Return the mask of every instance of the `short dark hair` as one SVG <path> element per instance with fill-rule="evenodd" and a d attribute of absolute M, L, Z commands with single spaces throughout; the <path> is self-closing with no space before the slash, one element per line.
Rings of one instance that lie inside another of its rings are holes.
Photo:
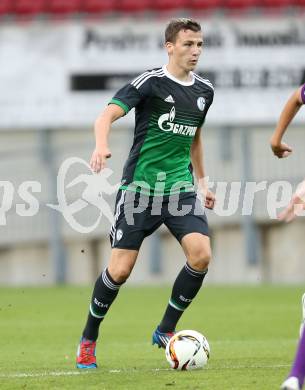
<path fill-rule="evenodd" d="M 179 31 L 184 30 L 190 30 L 196 32 L 201 31 L 201 27 L 199 23 L 196 21 L 192 19 L 188 18 L 178 18 L 176 19 L 172 19 L 167 26 L 165 32 L 165 42 L 168 42 L 175 43 Z"/>

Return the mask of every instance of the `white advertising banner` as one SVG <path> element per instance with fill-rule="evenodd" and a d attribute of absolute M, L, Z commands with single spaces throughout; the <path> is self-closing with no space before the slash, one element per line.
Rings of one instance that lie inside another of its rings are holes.
<path fill-rule="evenodd" d="M 34 22 L 26 24 L 1 24 L 0 32 L 0 128 L 21 127 L 87 126 L 92 124 L 96 116 L 118 88 L 143 71 L 163 65 L 168 60 L 163 44 L 164 21 L 138 21 L 123 19 L 109 22 L 68 21 L 62 22 Z M 305 17 L 293 17 L 253 18 L 235 19 L 215 18 L 201 21 L 203 27 L 205 44 L 197 73 L 211 80 L 215 86 L 215 99 L 207 120 L 209 124 L 241 125 L 246 124 L 273 123 L 277 118 L 282 105 L 292 91 L 305 80 Z M 126 120 L 132 122 L 132 114 Z"/>

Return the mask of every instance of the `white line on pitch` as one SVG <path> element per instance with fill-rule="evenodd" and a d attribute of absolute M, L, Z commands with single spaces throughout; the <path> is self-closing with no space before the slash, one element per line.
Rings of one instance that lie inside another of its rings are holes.
<path fill-rule="evenodd" d="M 90 373 L 87 371 L 82 372 L 74 371 L 57 371 L 59 372 L 54 371 L 56 372 L 51 372 L 31 373 L 25 373 L 5 374 L 0 374 L 0 378 L 21 378 L 40 377 L 59 376 L 66 376 L 85 375 Z"/>
<path fill-rule="evenodd" d="M 75 371 L 66 371 L 34 373 L 24 373 L 0 374 L 0 378 L 6 379 L 13 378 L 33 378 L 46 377 L 69 376 L 73 376 L 90 374 L 106 372 L 102 370 L 94 370 L 92 371 L 81 371 L 83 372 Z M 205 370 L 211 371 L 216 370 L 222 370 L 253 369 L 269 369 L 286 368 L 291 366 L 287 364 L 279 364 L 277 365 L 243 365 L 229 366 L 207 367 Z M 118 369 L 108 370 L 108 373 L 124 373 L 148 372 L 173 371 L 169 368 L 157 368 L 155 369 L 146 369 L 142 370 L 132 369 Z"/>

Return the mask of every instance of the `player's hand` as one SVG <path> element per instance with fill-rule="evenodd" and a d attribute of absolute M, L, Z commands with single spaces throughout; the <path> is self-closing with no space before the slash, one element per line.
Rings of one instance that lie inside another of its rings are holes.
<path fill-rule="evenodd" d="M 298 216 L 303 215 L 303 211 L 305 210 L 305 203 L 299 196 L 295 195 L 294 195 L 291 200 L 288 206 L 278 215 L 278 219 L 281 221 L 290 222 Z"/>
<path fill-rule="evenodd" d="M 305 204 L 305 181 L 303 181 L 298 187 L 296 191 L 293 195 L 290 202 L 286 208 L 278 215 L 278 219 L 282 221 L 289 222 L 290 222 L 298 216 L 304 216 Z"/>
<path fill-rule="evenodd" d="M 215 194 L 212 192 L 208 190 L 207 189 L 205 196 L 205 208 L 211 209 L 212 210 L 214 208 L 215 204 Z"/>
<path fill-rule="evenodd" d="M 106 160 L 111 157 L 111 152 L 109 148 L 107 147 L 106 147 L 101 150 L 99 150 L 95 149 L 92 154 L 90 161 L 90 166 L 92 170 L 96 173 L 98 173 L 103 169 L 105 168 L 106 164 Z"/>
<path fill-rule="evenodd" d="M 273 152 L 275 156 L 276 156 L 279 158 L 284 158 L 289 156 L 292 152 L 292 148 L 288 145 L 284 143 L 279 142 L 275 142 L 272 140 L 271 139 L 270 145 Z"/>

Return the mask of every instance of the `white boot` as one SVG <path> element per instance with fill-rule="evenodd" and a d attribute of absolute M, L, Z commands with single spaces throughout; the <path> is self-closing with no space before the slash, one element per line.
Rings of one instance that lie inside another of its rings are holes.
<path fill-rule="evenodd" d="M 281 390 L 301 390 L 301 387 L 300 389 L 298 378 L 291 376 L 293 377 L 289 377 L 283 384 L 282 383 Z"/>

